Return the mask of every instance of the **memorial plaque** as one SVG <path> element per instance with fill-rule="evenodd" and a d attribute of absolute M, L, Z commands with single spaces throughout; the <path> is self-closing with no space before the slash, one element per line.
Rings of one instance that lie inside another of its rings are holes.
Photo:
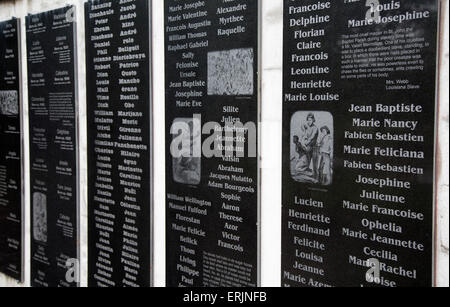
<path fill-rule="evenodd" d="M 23 281 L 23 236 L 22 193 L 23 189 L 22 182 L 22 157 L 21 114 L 21 100 L 20 39 L 20 19 L 13 19 L 8 21 L 0 22 L 0 145 L 0 262 L 0 271 L 20 281 Z"/>
<path fill-rule="evenodd" d="M 75 24 L 74 20 L 75 6 L 26 16 L 28 77 L 30 146 L 31 256 L 31 285 L 41 287 L 68 287 L 77 286 L 77 275 L 68 270 L 77 271 L 79 255 L 78 206 L 79 197 L 78 180 L 77 113 L 77 78 L 76 73 Z"/>
<path fill-rule="evenodd" d="M 151 202 L 152 198 L 151 167 L 152 154 L 151 141 L 151 118 L 150 20 L 150 5 L 148 0 L 119 1 L 113 0 L 89 1 L 85 4 L 86 28 L 88 139 L 88 176 L 89 248 L 88 252 L 89 274 L 89 286 L 102 287 L 151 286 Z"/>
<path fill-rule="evenodd" d="M 242 287 L 257 286 L 259 282 L 259 187 L 257 130 L 259 115 L 259 0 L 217 1 L 187 1 L 165 0 L 166 123 L 166 280 L 168 286 L 229 286 Z"/>
<path fill-rule="evenodd" d="M 282 286 L 387 286 L 429 286 L 433 285 L 435 141 L 438 11 L 438 0 L 364 1 L 285 1 L 284 10 L 283 177 L 283 193 Z"/>

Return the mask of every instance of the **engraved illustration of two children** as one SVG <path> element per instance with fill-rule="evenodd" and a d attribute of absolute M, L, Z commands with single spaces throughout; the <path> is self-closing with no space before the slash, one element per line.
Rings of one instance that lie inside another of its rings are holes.
<path fill-rule="evenodd" d="M 331 132 L 328 126 L 323 126 L 319 129 L 316 125 L 316 119 L 314 113 L 309 113 L 306 119 L 306 123 L 301 125 L 300 130 L 300 136 L 294 135 L 293 139 L 298 155 L 297 161 L 292 171 L 294 178 L 298 181 L 316 183 L 326 186 L 332 184 L 332 165 L 333 143 Z"/>

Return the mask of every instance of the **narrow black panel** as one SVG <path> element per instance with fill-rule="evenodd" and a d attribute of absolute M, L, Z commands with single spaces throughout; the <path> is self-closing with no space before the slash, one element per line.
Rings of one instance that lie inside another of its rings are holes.
<path fill-rule="evenodd" d="M 434 223 L 436 80 L 438 13 L 438 0 L 360 1 L 335 1 L 285 0 L 284 4 L 283 127 L 283 195 L 282 286 L 429 286 L 433 285 Z"/>
<path fill-rule="evenodd" d="M 89 286 L 110 286 L 114 287 L 133 286 L 151 286 L 151 205 L 152 195 L 151 172 L 151 126 L 150 21 L 151 14 L 148 0 L 123 1 L 110 0 L 90 1 L 85 4 L 86 28 L 88 143 L 88 175 L 89 248 L 88 253 L 89 273 Z"/>
<path fill-rule="evenodd" d="M 221 1 L 185 1 L 165 0 L 166 129 L 166 281 L 168 286 L 257 286 L 259 281 L 259 235 L 258 231 L 259 203 L 258 143 L 259 95 L 259 1 L 253 0 Z"/>
<path fill-rule="evenodd" d="M 8 21 L 0 22 L 0 271 L 20 281 L 23 279 L 23 247 L 22 190 L 22 174 L 21 95 L 21 78 L 20 63 L 21 59 L 20 46 L 20 19 L 13 19 Z"/>
<path fill-rule="evenodd" d="M 66 287 L 77 286 L 77 260 L 79 255 L 78 206 L 78 197 L 77 118 L 77 89 L 75 36 L 74 7 L 67 7 L 26 17 L 29 108 L 30 152 L 31 264 L 31 285 L 46 287 Z"/>

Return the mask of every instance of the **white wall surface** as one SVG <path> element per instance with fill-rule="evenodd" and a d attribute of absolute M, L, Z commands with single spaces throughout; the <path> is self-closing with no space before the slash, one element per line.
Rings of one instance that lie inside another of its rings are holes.
<path fill-rule="evenodd" d="M 282 0 L 262 0 L 262 121 L 262 269 L 262 286 L 280 286 L 281 246 L 281 147 L 282 87 Z M 163 0 L 153 0 L 153 47 L 154 125 L 154 164 L 155 204 L 154 221 L 155 285 L 162 287 L 165 283 L 165 180 L 164 167 L 165 163 L 164 116 L 164 45 Z M 448 0 L 443 0 L 442 47 L 440 78 L 439 146 L 438 155 L 437 266 L 437 285 L 449 287 L 449 135 L 449 80 L 448 69 L 449 65 L 448 36 Z M 0 0 L 0 21 L 13 17 L 22 18 L 22 34 L 26 31 L 24 17 L 29 13 L 36 13 L 73 4 L 77 5 L 78 41 L 79 104 L 81 188 L 81 251 L 82 261 L 81 284 L 86 287 L 87 279 L 86 273 L 87 261 L 87 206 L 86 133 L 84 27 L 83 0 Z M 28 147 L 28 115 L 26 82 L 23 82 L 24 86 L 23 96 L 25 151 L 25 182 L 29 183 Z M 25 261 L 25 282 L 21 285 L 0 273 L 0 286 L 29 286 L 29 261 Z M 30 245 L 29 212 L 29 187 L 27 183 L 25 194 L 25 224 L 26 228 L 25 247 Z M 22 78 L 26 81 L 25 34 L 22 36 Z M 29 248 L 26 248 L 25 259 L 30 257 Z"/>
<path fill-rule="evenodd" d="M 437 275 L 436 277 L 438 286 L 449 286 L 449 1 L 445 0 L 442 5 L 443 17 L 441 24 L 442 31 L 441 36 L 441 46 L 440 87 L 439 104 L 438 151 L 438 173 L 437 177 L 438 183 L 437 192 L 437 250 Z"/>

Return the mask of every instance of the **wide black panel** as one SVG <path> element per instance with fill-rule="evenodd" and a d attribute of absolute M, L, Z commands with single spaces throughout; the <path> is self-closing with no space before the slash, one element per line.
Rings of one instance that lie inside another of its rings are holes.
<path fill-rule="evenodd" d="M 89 273 L 89 286 L 151 286 L 151 201 L 152 197 L 151 170 L 151 128 L 150 29 L 150 9 L 148 0 L 118 1 L 114 0 L 106 1 L 90 1 L 85 4 L 86 24 L 87 88 L 88 138 L 88 175 L 89 249 L 88 253 Z"/>
<path fill-rule="evenodd" d="M 433 264 L 434 242 L 433 234 L 434 206 L 436 83 L 438 4 L 437 0 L 351 1 L 284 0 L 283 129 L 283 195 L 282 286 L 431 286 L 433 282 Z"/>
<path fill-rule="evenodd" d="M 219 1 L 187 1 L 165 0 L 166 134 L 166 278 L 167 286 L 257 286 L 259 281 L 258 206 L 259 187 L 257 130 L 259 115 L 258 101 L 259 93 L 259 49 L 258 42 L 259 2 L 255 0 Z"/>
<path fill-rule="evenodd" d="M 77 261 L 79 252 L 78 207 L 77 123 L 76 63 L 74 7 L 67 7 L 26 17 L 28 78 L 30 146 L 31 258 L 31 286 L 58 287 L 77 286 Z"/>
<path fill-rule="evenodd" d="M 22 232 L 23 228 L 22 209 L 22 180 L 21 103 L 21 81 L 20 62 L 21 58 L 20 49 L 20 20 L 14 19 L 0 23 L 0 271 L 20 281 L 23 279 L 23 249 Z"/>

